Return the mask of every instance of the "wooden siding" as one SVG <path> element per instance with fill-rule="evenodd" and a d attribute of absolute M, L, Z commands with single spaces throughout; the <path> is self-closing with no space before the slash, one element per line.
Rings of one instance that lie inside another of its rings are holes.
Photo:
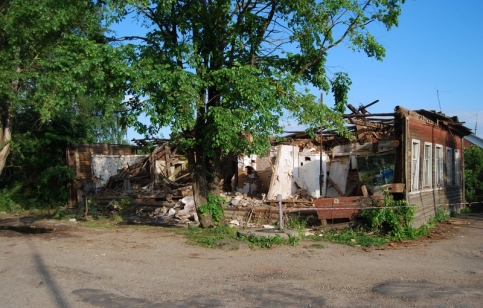
<path fill-rule="evenodd" d="M 136 147 L 125 145 L 97 144 L 69 144 L 66 150 L 66 155 L 67 165 L 70 169 L 75 171 L 76 176 L 75 180 L 68 183 L 69 199 L 67 204 L 72 205 L 82 202 L 82 195 L 94 187 L 92 169 L 91 156 L 100 154 L 107 155 L 131 155 L 136 153 Z"/>
<path fill-rule="evenodd" d="M 448 209 L 452 211 L 459 209 L 464 201 L 464 182 L 462 178 L 460 186 L 452 185 L 448 187 L 446 152 L 447 148 L 455 149 L 460 151 L 461 167 L 460 173 L 463 174 L 463 141 L 462 136 L 454 134 L 445 127 L 422 116 L 411 113 L 406 119 L 407 127 L 405 134 L 405 144 L 407 147 L 405 158 L 406 164 L 406 183 L 407 187 L 406 198 L 409 203 L 417 206 L 414 225 L 419 226 L 425 223 L 432 217 L 434 217 L 438 208 Z M 412 159 L 412 143 L 414 139 L 420 141 L 419 178 L 419 190 L 415 191 L 411 191 Z M 431 187 L 422 188 L 423 178 L 424 144 L 430 142 L 432 146 L 431 171 Z M 440 187 L 436 185 L 435 145 L 441 145 L 443 148 L 443 170 L 444 186 Z"/>
<path fill-rule="evenodd" d="M 418 227 L 427 222 L 430 218 L 435 216 L 437 211 L 439 208 L 453 212 L 461 209 L 463 197 L 462 194 L 462 188 L 458 187 L 450 187 L 445 189 L 435 189 L 422 191 L 408 194 L 408 200 L 409 204 L 417 206 L 415 215 L 414 226 Z"/>

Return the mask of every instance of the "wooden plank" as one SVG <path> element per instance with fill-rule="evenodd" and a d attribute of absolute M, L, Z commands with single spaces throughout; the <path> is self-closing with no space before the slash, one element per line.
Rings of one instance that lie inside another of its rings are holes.
<path fill-rule="evenodd" d="M 366 206 L 370 206 L 375 203 L 382 202 L 383 196 L 362 197 L 358 196 L 354 196 L 352 197 L 330 198 L 326 198 L 318 199 L 314 200 L 314 206 L 317 210 L 317 214 L 322 223 L 328 219 L 339 219 L 343 218 L 348 219 L 353 219 L 358 216 L 359 216 L 362 210 Z"/>
<path fill-rule="evenodd" d="M 333 187 L 337 192 L 340 195 L 338 196 L 343 196 L 344 194 L 336 183 L 332 180 L 330 176 L 329 175 L 328 180 Z"/>

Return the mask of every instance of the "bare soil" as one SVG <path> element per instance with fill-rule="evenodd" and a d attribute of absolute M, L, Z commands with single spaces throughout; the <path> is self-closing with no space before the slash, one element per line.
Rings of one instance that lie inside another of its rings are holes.
<path fill-rule="evenodd" d="M 233 251 L 206 248 L 188 245 L 183 237 L 163 228 L 118 227 L 114 229 L 93 229 L 81 227 L 74 223 L 59 222 L 26 217 L 11 217 L 0 214 L 0 307 L 295 307 L 480 307 L 483 300 L 483 213 L 462 215 L 448 223 L 439 224 L 429 236 L 415 241 L 405 241 L 372 248 L 351 247 L 323 242 L 323 249 L 306 240 L 294 247 L 280 246 L 268 250 L 244 248 Z"/>

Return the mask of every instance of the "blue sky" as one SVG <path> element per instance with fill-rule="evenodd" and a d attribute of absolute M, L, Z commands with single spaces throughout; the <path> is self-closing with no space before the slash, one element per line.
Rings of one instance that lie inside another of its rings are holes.
<path fill-rule="evenodd" d="M 479 122 L 477 133 L 478 137 L 483 137 L 483 0 L 463 0 L 459 1 L 443 0 L 409 0 L 404 4 L 398 27 L 388 32 L 383 29 L 374 32 L 376 39 L 386 47 L 386 58 L 381 62 L 367 57 L 363 54 L 340 48 L 329 56 L 328 66 L 348 72 L 353 82 L 349 95 L 349 103 L 357 107 L 361 104 L 367 104 L 379 98 L 379 103 L 367 109 L 372 113 L 389 112 L 397 105 L 410 109 L 423 109 L 440 111 L 450 116 L 456 115 L 469 128 L 474 129 L 477 117 Z M 326 97 L 328 105 L 330 97 Z M 439 105 L 437 94 L 439 90 Z"/>
<path fill-rule="evenodd" d="M 473 131 L 478 119 L 477 135 L 483 139 L 483 0 L 407 0 L 399 21 L 399 26 L 388 31 L 381 27 L 375 28 L 372 33 L 386 48 L 386 56 L 382 62 L 368 57 L 364 53 L 353 52 L 342 45 L 330 51 L 327 66 L 330 71 L 346 71 L 352 80 L 351 89 L 349 93 L 349 103 L 356 107 L 367 104 L 378 99 L 378 103 L 367 110 L 372 113 L 392 112 L 395 106 L 402 106 L 409 109 L 423 109 L 441 111 L 449 116 L 458 116 L 460 121 Z M 118 34 L 124 35 L 124 29 L 133 29 L 132 25 L 125 25 L 117 29 Z M 330 94 L 324 94 L 324 102 L 329 105 L 334 104 Z M 135 138 L 143 138 L 130 129 L 128 133 L 128 140 Z M 321 94 L 313 92 L 317 97 Z"/>

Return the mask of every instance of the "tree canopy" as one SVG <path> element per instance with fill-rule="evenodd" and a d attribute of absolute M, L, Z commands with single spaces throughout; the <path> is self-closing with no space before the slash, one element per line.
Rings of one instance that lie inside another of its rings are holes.
<path fill-rule="evenodd" d="M 120 51 L 112 46 L 105 40 L 101 17 L 101 2 L 86 0 L 31 0 L 27 6 L 24 0 L 0 0 L 0 91 L 0 174 L 12 144 L 12 131 L 15 121 L 21 119 L 24 112 L 34 112 L 40 116 L 37 120 L 44 122 L 64 112 L 79 114 L 88 118 L 95 114 L 102 115 L 105 122 L 114 121 L 112 114 L 119 109 L 119 103 L 124 97 L 124 91 L 127 80 L 127 67 L 121 56 Z M 103 126 L 97 123 L 98 128 Z"/>
<path fill-rule="evenodd" d="M 385 49 L 369 31 L 369 25 L 378 23 L 388 29 L 397 26 L 403 0 L 159 0 L 108 0 L 110 21 L 136 20 L 145 30 L 145 35 L 125 37 L 113 37 L 113 41 L 123 42 L 125 54 L 132 70 L 129 82 L 129 93 L 135 97 L 127 106 L 131 113 L 130 119 L 142 132 L 152 132 L 162 126 L 170 126 L 173 132 L 172 136 L 189 150 L 194 173 L 194 189 L 197 206 L 206 202 L 207 190 L 216 195 L 219 164 L 219 158 L 227 153 L 265 153 L 269 145 L 269 136 L 280 134 L 283 130 L 280 120 L 288 115 L 295 122 L 313 127 L 342 128 L 343 124 L 340 114 L 344 109 L 351 80 L 345 73 L 329 74 L 325 66 L 330 49 L 342 45 L 381 61 L 385 54 Z M 333 108 L 320 104 L 315 96 L 306 89 L 309 85 L 326 92 L 332 89 L 337 103 Z M 148 125 L 134 121 L 137 114 L 146 113 L 152 122 Z"/>
<path fill-rule="evenodd" d="M 123 61 L 121 52 L 105 39 L 102 21 L 102 6 L 99 1 L 83 0 L 33 0 L 28 2 L 17 0 L 0 0 L 0 176 L 6 163 L 10 170 L 3 173 L 2 186 L 20 181 L 22 187 L 32 191 L 47 188 L 53 198 L 60 199 L 60 190 L 65 189 L 65 179 L 70 177 L 69 172 L 63 167 L 67 142 L 92 142 L 118 139 L 124 131 L 119 125 L 119 111 L 124 111 L 120 103 L 124 97 L 124 91 L 127 80 L 127 64 Z M 43 189 L 41 196 L 46 196 L 47 191 Z M 19 191 L 24 195 L 32 195 Z"/>
<path fill-rule="evenodd" d="M 483 149 L 475 145 L 471 146 L 466 148 L 464 152 L 465 170 L 465 191 L 466 201 L 473 202 L 483 201 Z"/>

